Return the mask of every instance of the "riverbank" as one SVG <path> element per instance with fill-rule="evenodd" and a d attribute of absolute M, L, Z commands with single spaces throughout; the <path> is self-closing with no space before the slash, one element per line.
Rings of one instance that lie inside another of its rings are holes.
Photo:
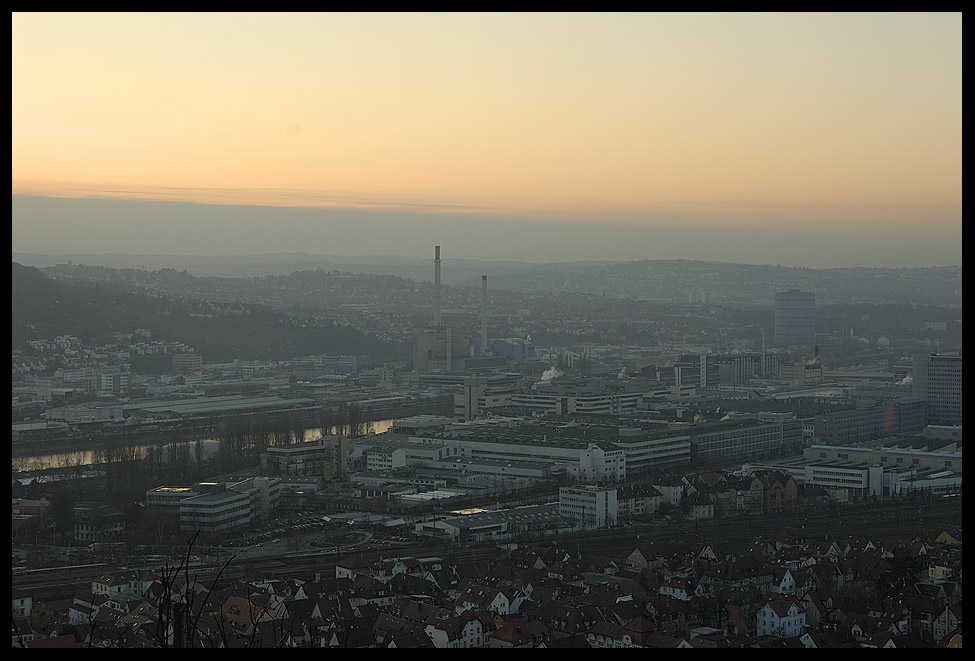
<path fill-rule="evenodd" d="M 140 431 L 136 429 L 128 429 L 112 434 L 102 432 L 87 435 L 13 442 L 11 448 L 13 470 L 34 471 L 100 463 L 100 454 L 105 448 L 107 443 L 124 440 L 126 445 L 132 446 L 139 450 L 146 450 L 175 442 L 188 443 L 217 443 L 219 438 L 219 426 L 209 424 L 194 426 L 184 426 L 168 430 Z M 393 412 L 401 415 L 390 416 L 390 412 L 384 412 L 384 416 L 362 421 L 366 432 L 383 433 L 391 428 L 395 420 L 416 415 L 439 415 L 442 411 L 425 408 L 407 411 L 403 410 Z M 321 428 L 308 427 L 306 440 L 315 440 L 321 437 Z"/>

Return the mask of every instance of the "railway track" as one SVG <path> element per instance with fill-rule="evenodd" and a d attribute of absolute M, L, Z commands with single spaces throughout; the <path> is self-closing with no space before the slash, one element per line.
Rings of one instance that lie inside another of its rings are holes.
<path fill-rule="evenodd" d="M 953 498 L 913 503 L 898 503 L 853 507 L 801 515 L 787 514 L 773 516 L 692 522 L 655 523 L 519 541 L 524 544 L 547 544 L 555 542 L 567 550 L 622 559 L 637 546 L 658 542 L 678 542 L 689 550 L 708 542 L 718 542 L 762 536 L 774 538 L 786 527 L 791 527 L 808 539 L 817 540 L 853 537 L 877 540 L 924 538 L 931 539 L 950 525 L 962 525 L 962 498 Z M 287 554 L 257 558 L 236 557 L 223 571 L 221 579 L 292 578 L 311 579 L 317 574 L 333 577 L 336 563 L 349 554 L 380 549 L 350 548 L 341 550 L 299 555 Z M 103 564 L 72 567 L 54 567 L 15 573 L 12 582 L 14 587 L 32 591 L 38 599 L 60 597 L 89 589 L 91 580 L 112 569 Z M 449 564 L 491 560 L 499 554 L 497 543 L 426 542 L 381 549 L 390 556 L 441 557 Z M 224 565 L 214 564 L 190 567 L 188 576 L 208 586 Z"/>

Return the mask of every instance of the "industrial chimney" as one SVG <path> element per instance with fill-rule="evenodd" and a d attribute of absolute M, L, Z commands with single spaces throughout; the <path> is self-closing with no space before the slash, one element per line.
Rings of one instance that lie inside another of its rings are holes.
<path fill-rule="evenodd" d="M 481 356 L 486 355 L 487 349 L 487 275 L 482 275 L 482 286 L 481 309 Z"/>
<path fill-rule="evenodd" d="M 762 333 L 762 345 L 761 368 L 761 377 L 764 378 L 766 377 L 766 364 L 767 360 L 766 351 L 766 338 L 765 331 L 763 328 Z"/>
<path fill-rule="evenodd" d="M 441 326 L 441 267 L 440 246 L 435 246 L 435 301 L 434 324 L 437 328 Z"/>

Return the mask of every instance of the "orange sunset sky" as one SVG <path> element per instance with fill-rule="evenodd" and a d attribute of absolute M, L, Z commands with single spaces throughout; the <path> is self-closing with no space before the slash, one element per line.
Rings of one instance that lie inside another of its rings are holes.
<path fill-rule="evenodd" d="M 464 224 L 483 217 L 565 240 L 565 249 L 536 252 L 540 260 L 675 257 L 810 266 L 872 265 L 917 266 L 961 263 L 962 21 L 960 14 L 742 14 L 436 13 L 430 14 L 14 13 L 12 19 L 12 193 L 14 250 L 40 252 L 172 252 L 176 249 L 132 214 L 124 231 L 72 221 L 67 206 L 34 208 L 39 198 L 84 201 L 192 203 L 200 239 L 190 247 L 197 254 L 285 251 L 428 254 L 432 237 L 413 237 L 366 249 L 354 240 L 313 248 L 314 234 L 306 226 L 287 241 L 286 223 L 229 243 L 218 238 L 234 230 L 232 213 L 208 221 L 208 207 L 266 206 L 269 219 L 283 207 L 329 208 L 329 222 L 341 222 L 340 210 L 375 213 L 405 231 L 411 218 L 424 217 Z M 474 239 L 453 246 L 451 255 L 486 259 L 527 258 L 520 253 L 500 254 Z M 671 254 L 650 240 L 641 250 L 637 239 L 585 240 L 599 227 L 607 237 L 639 237 L 656 230 L 674 238 Z M 825 242 L 822 259 L 766 255 L 817 239 Z M 712 237 L 748 235 L 738 244 L 692 250 Z M 857 243 L 846 252 L 830 249 L 829 241 Z"/>

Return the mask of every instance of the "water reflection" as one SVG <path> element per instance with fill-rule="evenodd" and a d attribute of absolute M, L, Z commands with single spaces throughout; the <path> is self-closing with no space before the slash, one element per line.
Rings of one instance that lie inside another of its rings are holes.
<path fill-rule="evenodd" d="M 101 462 L 101 450 L 82 450 L 12 458 L 12 469 L 20 471 L 30 471 L 84 466 Z M 365 423 L 367 430 L 378 434 L 388 431 L 396 420 L 389 419 Z M 168 443 L 152 444 L 138 445 L 133 448 L 139 458 L 143 458 L 156 447 L 168 452 Z M 214 456 L 219 446 L 219 440 L 210 438 L 201 440 L 204 445 L 204 455 Z M 305 441 L 311 441 L 318 440 L 322 435 L 320 429 L 310 429 L 306 432 Z M 196 441 L 189 441 L 190 452 L 195 452 Z"/>

